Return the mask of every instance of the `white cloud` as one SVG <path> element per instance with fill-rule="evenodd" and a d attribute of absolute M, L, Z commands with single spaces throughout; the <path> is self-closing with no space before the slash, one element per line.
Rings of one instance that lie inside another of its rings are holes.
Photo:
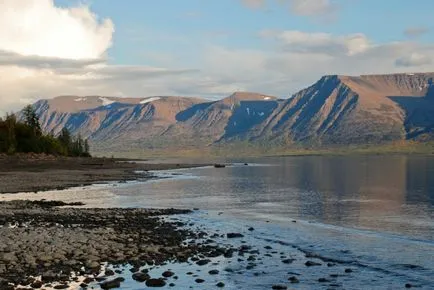
<path fill-rule="evenodd" d="M 18 109 L 27 103 L 32 102 L 40 98 L 49 98 L 64 94 L 74 94 L 81 95 L 96 94 L 137 96 L 145 94 L 162 93 L 170 91 L 170 86 L 165 83 L 176 83 L 173 79 L 181 75 L 195 73 L 195 70 L 158 68 L 142 66 L 129 66 L 109 65 L 106 61 L 107 50 L 111 47 L 114 30 L 114 25 L 110 19 L 100 19 L 86 6 L 80 6 L 69 8 L 56 7 L 52 0 L 2 0 L 0 4 L 1 17 L 0 24 L 0 98 L 1 114 L 7 111 Z"/>
<path fill-rule="evenodd" d="M 404 30 L 404 35 L 410 38 L 416 38 L 420 36 L 429 32 L 430 31 L 429 28 L 425 27 L 410 27 Z"/>
<path fill-rule="evenodd" d="M 433 61 L 432 57 L 423 54 L 417 53 L 411 53 L 410 55 L 399 58 L 396 61 L 396 65 L 402 67 L 413 67 L 420 66 L 429 65 L 433 63 Z"/>
<path fill-rule="evenodd" d="M 349 55 L 354 55 L 366 51 L 371 45 L 369 39 L 363 34 L 355 34 L 340 36 L 336 36 L 326 33 L 307 33 L 300 31 L 263 31 L 259 34 L 264 37 L 271 37 L 278 41 L 286 50 L 295 52 L 306 53 L 316 53 L 334 55 L 340 55 L 344 54 Z"/>
<path fill-rule="evenodd" d="M 275 0 L 275 2 L 283 6 L 288 8 L 291 13 L 295 15 L 311 17 L 329 18 L 334 16 L 339 7 L 330 0 Z M 243 4 L 249 8 L 255 9 L 264 8 L 267 4 L 267 0 L 241 0 Z"/>
<path fill-rule="evenodd" d="M 313 16 L 324 15 L 332 13 L 335 11 L 336 7 L 330 0 L 290 0 L 289 2 L 291 10 L 294 14 L 305 16 Z"/>

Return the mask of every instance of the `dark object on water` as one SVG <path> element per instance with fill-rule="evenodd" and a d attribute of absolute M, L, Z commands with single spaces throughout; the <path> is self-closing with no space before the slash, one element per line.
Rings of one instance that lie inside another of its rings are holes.
<path fill-rule="evenodd" d="M 248 163 L 244 163 L 245 167 L 246 166 L 250 165 Z"/>
<path fill-rule="evenodd" d="M 245 236 L 240 233 L 227 233 L 227 238 L 231 239 L 234 238 L 241 238 Z"/>
<path fill-rule="evenodd" d="M 214 164 L 214 167 L 217 168 L 224 168 L 227 166 L 224 164 Z"/>

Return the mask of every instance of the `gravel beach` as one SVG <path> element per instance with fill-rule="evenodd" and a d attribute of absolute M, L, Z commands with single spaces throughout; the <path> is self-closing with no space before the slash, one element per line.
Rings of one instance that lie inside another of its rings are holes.
<path fill-rule="evenodd" d="M 190 213 L 188 210 L 165 209 L 161 210 L 139 209 L 88 209 L 64 207 L 62 202 L 36 201 L 13 201 L 0 203 L 0 289 L 18 289 L 22 287 L 37 288 L 54 286 L 55 289 L 66 289 L 76 276 L 84 277 L 81 287 L 86 288 L 86 282 L 93 282 L 103 270 L 104 262 L 113 266 L 131 264 L 133 279 L 147 281 L 152 278 L 145 273 L 140 272 L 139 267 L 147 265 L 160 265 L 166 262 L 186 262 L 189 258 L 198 257 L 202 259 L 224 255 L 233 250 L 210 245 L 206 243 L 185 243 L 186 239 L 197 241 L 208 235 L 203 232 L 194 232 L 182 229 L 183 222 L 166 222 L 162 216 Z M 102 288 L 112 288 L 106 284 L 109 279 L 104 277 L 100 284 Z M 147 283 L 166 283 L 158 276 L 155 281 Z M 113 287 L 122 282 L 120 279 L 112 281 Z M 111 273 L 106 271 L 105 275 L 109 277 Z"/>
<path fill-rule="evenodd" d="M 134 162 L 127 160 L 104 158 L 77 158 L 57 157 L 45 155 L 35 155 L 27 154 L 14 156 L 0 155 L 0 193 L 34 192 L 59 189 L 63 189 L 72 187 L 117 181 L 124 181 L 141 179 L 144 180 L 152 177 L 151 175 L 147 175 L 145 171 L 156 170 L 163 170 L 203 166 L 206 164 L 153 164 L 141 162 Z"/>

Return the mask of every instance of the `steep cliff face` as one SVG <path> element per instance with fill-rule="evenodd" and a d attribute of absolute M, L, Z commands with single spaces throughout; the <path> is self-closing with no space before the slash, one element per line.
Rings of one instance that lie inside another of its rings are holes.
<path fill-rule="evenodd" d="M 34 105 L 41 118 L 42 128 L 56 134 L 65 126 L 75 134 L 79 133 L 101 147 L 110 150 L 133 148 L 161 148 L 196 147 L 239 140 L 282 143 L 339 144 L 379 143 L 388 141 L 410 139 L 426 140 L 434 138 L 434 73 L 421 73 L 419 74 L 404 74 L 356 76 L 324 76 L 318 82 L 286 99 L 278 99 L 274 97 L 257 93 L 237 92 L 226 98 L 216 101 L 178 97 L 120 98 L 93 96 L 86 97 L 64 96 L 49 100 L 41 100 Z"/>

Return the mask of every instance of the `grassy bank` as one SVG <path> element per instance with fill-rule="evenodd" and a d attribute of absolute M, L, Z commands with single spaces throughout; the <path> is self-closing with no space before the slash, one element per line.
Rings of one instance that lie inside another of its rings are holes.
<path fill-rule="evenodd" d="M 282 156 L 330 155 L 380 154 L 413 154 L 434 155 L 434 142 L 417 142 L 409 141 L 407 142 L 401 142 L 377 145 L 354 145 L 346 146 L 342 145 L 318 147 L 289 146 L 291 147 L 259 145 L 246 143 L 239 143 L 227 144 L 220 146 L 215 145 L 202 148 L 176 149 L 136 149 L 125 152 L 105 151 L 107 152 L 92 152 L 97 156 L 113 156 L 123 158 L 147 158 L 151 159 L 170 158 L 226 158 L 249 157 Z"/>

